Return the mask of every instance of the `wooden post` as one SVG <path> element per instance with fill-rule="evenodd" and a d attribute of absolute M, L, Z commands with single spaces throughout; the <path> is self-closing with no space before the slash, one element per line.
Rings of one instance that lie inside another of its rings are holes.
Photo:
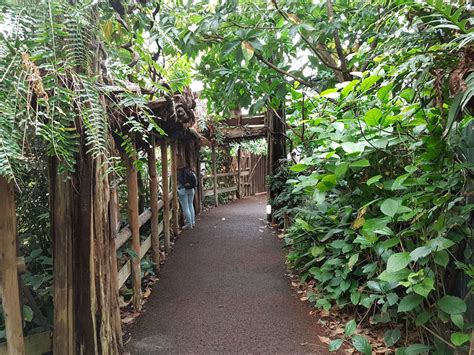
<path fill-rule="evenodd" d="M 156 154 L 155 149 L 156 147 L 154 138 L 152 138 L 152 146 L 148 150 L 148 165 L 150 180 L 150 203 L 152 216 L 151 219 L 151 234 L 152 256 L 154 267 L 155 272 L 158 272 L 160 268 L 160 257 L 159 234 L 159 223 L 158 192 L 158 182 L 156 164 Z"/>
<path fill-rule="evenodd" d="M 213 168 L 213 185 L 214 201 L 216 208 L 218 205 L 218 198 L 217 187 L 218 189 L 217 182 L 217 170 L 216 153 L 216 149 L 214 145 L 212 147 L 212 160 Z"/>
<path fill-rule="evenodd" d="M 111 314 L 112 322 L 116 328 L 116 332 L 118 335 L 118 344 L 120 348 L 123 346 L 122 333 L 121 319 L 119 303 L 118 271 L 117 262 L 117 256 L 115 244 L 115 240 L 119 231 L 120 227 L 119 200 L 117 187 L 111 187 L 110 192 L 109 210 L 110 232 L 109 246 L 110 264 L 110 287 L 112 288 L 111 303 Z"/>
<path fill-rule="evenodd" d="M 73 249 L 74 233 L 73 229 L 72 182 L 66 179 L 66 175 L 57 173 L 57 166 L 58 162 L 57 158 L 51 158 L 50 163 L 50 197 L 51 229 L 53 241 L 53 270 L 54 284 L 53 301 L 54 305 L 53 338 L 53 353 L 62 354 L 68 354 L 73 353 L 76 345 L 75 333 L 74 296 L 74 276 L 73 263 L 74 253 Z"/>
<path fill-rule="evenodd" d="M 239 199 L 242 198 L 241 187 L 242 182 L 241 181 L 241 149 L 240 145 L 238 149 L 237 162 L 238 173 L 237 186 L 237 196 Z"/>
<path fill-rule="evenodd" d="M 138 185 L 137 172 L 135 164 L 136 160 L 136 156 L 129 157 L 125 156 L 128 174 L 127 180 L 128 196 L 128 216 L 130 229 L 132 233 L 132 248 L 136 256 L 132 258 L 132 269 L 133 305 L 135 310 L 141 310 L 141 271 L 139 254 L 140 256 L 140 239 L 138 201 L 139 196 L 138 191 Z"/>
<path fill-rule="evenodd" d="M 169 214 L 169 186 L 168 165 L 167 143 L 163 142 L 160 144 L 161 152 L 162 174 L 162 183 L 163 187 L 162 191 L 163 205 L 163 221 L 165 252 L 169 253 L 171 249 L 170 231 Z"/>
<path fill-rule="evenodd" d="M 177 142 L 173 141 L 171 144 L 171 170 L 172 192 L 172 212 L 173 214 L 172 219 L 173 233 L 176 237 L 179 233 L 179 217 L 178 198 L 178 194 L 177 190 L 178 186 L 177 177 Z"/>
<path fill-rule="evenodd" d="M 13 184 L 7 181 L 5 177 L 0 177 L 0 211 L 1 215 L 0 224 L 0 285 L 2 289 L 2 303 L 5 321 L 6 330 L 7 348 L 9 354 L 24 354 L 23 329 L 20 304 L 16 250 L 16 215 Z"/>
<path fill-rule="evenodd" d="M 200 156 L 199 151 L 198 153 L 195 160 L 196 168 L 197 184 L 195 192 L 195 209 L 196 215 L 200 213 L 202 209 L 202 181 L 200 169 Z"/>

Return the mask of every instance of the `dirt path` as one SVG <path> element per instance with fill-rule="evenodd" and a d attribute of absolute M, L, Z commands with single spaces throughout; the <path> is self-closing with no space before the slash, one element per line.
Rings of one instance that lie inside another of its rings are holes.
<path fill-rule="evenodd" d="M 236 201 L 228 205 L 209 210 L 200 215 L 195 230 L 183 232 L 178 239 L 170 256 L 160 274 L 160 279 L 154 288 L 153 293 L 144 308 L 145 312 L 131 329 L 132 337 L 126 349 L 133 354 L 180 353 L 306 353 L 327 354 L 327 345 L 321 343 L 316 335 L 323 333 L 309 313 L 310 308 L 298 299 L 285 276 L 284 253 L 278 240 L 264 225 L 266 196 L 259 196 Z"/>

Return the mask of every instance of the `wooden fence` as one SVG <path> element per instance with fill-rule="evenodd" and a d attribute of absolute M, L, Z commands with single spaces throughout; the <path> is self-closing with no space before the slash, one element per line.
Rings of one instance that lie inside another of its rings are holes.
<path fill-rule="evenodd" d="M 129 278 L 132 282 L 132 301 L 135 309 L 140 311 L 142 302 L 140 261 L 151 250 L 155 272 L 160 268 L 160 248 L 163 243 L 165 253 L 171 251 L 171 234 L 177 237 L 179 230 L 179 213 L 177 193 L 177 149 L 176 142 L 160 144 L 162 171 L 161 178 L 157 177 L 155 149 L 154 145 L 148 150 L 149 198 L 151 206 L 139 214 L 138 203 L 139 199 L 138 180 L 135 158 L 123 156 L 127 170 L 127 198 L 128 224 L 120 229 L 120 203 L 118 193 L 118 186 L 111 187 L 109 206 L 111 233 L 113 245 L 111 278 L 116 285 L 117 306 L 115 310 L 119 323 L 118 292 Z M 13 188 L 12 184 L 0 177 L 0 210 L 8 212 L 1 220 L 0 227 L 0 292 L 5 318 L 7 343 L 0 343 L 0 355 L 13 354 L 40 354 L 52 351 L 60 353 L 56 348 L 61 346 L 62 339 L 57 339 L 57 333 L 53 347 L 51 331 L 33 334 L 23 338 L 23 323 L 18 282 L 18 273 L 25 269 L 23 257 L 16 257 L 16 217 Z M 134 254 L 118 268 L 116 251 L 125 246 L 129 240 Z M 141 241 L 140 230 L 148 221 L 150 225 L 151 233 L 145 240 Z M 63 314 L 62 303 L 55 299 L 55 317 Z M 171 167 L 168 163 L 168 146 L 171 146 Z M 158 197 L 161 189 L 161 198 Z"/>
<path fill-rule="evenodd" d="M 212 189 L 202 190 L 202 197 L 214 196 L 214 205 L 218 206 L 218 195 L 225 193 L 235 192 L 238 198 L 254 195 L 258 193 L 266 192 L 267 161 L 266 156 L 253 154 L 249 152 L 238 150 L 237 157 L 234 158 L 233 171 L 220 173 L 217 172 L 216 153 L 216 148 L 213 146 L 212 155 L 212 174 L 203 176 L 203 180 L 208 180 L 212 179 Z M 233 178 L 233 186 L 219 187 L 219 180 L 223 178 L 229 178 Z"/>

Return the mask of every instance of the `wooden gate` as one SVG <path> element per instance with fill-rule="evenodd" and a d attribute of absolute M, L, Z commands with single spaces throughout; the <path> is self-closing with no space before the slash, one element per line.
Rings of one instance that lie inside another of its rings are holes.
<path fill-rule="evenodd" d="M 239 150 L 237 156 L 233 158 L 230 171 L 219 172 L 217 168 L 216 157 L 216 147 L 213 147 L 212 160 L 212 174 L 203 176 L 203 180 L 212 180 L 212 189 L 202 189 L 202 198 L 213 196 L 215 206 L 219 205 L 217 195 L 227 193 L 234 193 L 234 197 L 241 198 L 265 192 L 267 191 L 266 181 L 268 165 L 267 156 L 254 154 L 248 151 Z M 229 185 L 229 178 L 231 181 Z"/>
<path fill-rule="evenodd" d="M 241 177 L 243 178 L 242 185 L 243 196 L 256 195 L 254 194 L 266 192 L 267 161 L 267 157 L 263 155 L 257 155 L 247 151 L 243 151 L 241 155 L 241 165 L 243 171 L 249 171 L 248 175 Z"/>

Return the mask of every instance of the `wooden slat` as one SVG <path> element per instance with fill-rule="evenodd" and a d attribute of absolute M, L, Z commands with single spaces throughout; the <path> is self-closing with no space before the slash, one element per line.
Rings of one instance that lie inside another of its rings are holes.
<path fill-rule="evenodd" d="M 241 138 L 255 138 L 264 137 L 267 135 L 268 131 L 266 126 L 240 126 L 236 127 L 225 127 L 221 128 L 222 134 L 226 140 L 237 140 Z"/>
<path fill-rule="evenodd" d="M 152 146 L 148 150 L 148 167 L 150 179 L 150 185 L 151 215 L 151 243 L 153 250 L 153 260 L 154 268 L 155 272 L 158 272 L 160 267 L 159 236 L 158 228 L 159 222 L 159 211 L 158 188 L 158 183 L 156 163 L 155 140 L 153 136 L 152 141 Z"/>
<path fill-rule="evenodd" d="M 5 321 L 6 338 L 8 343 L 7 348 L 10 354 L 24 354 L 23 330 L 22 315 L 21 311 L 18 280 L 16 238 L 16 214 L 13 183 L 7 181 L 5 177 L 0 177 L 0 211 L 2 219 L 0 225 L 0 277 L 1 281 L 0 286 L 3 290 L 2 297 L 3 310 Z"/>
<path fill-rule="evenodd" d="M 230 172 L 226 173 L 221 173 L 217 174 L 217 178 L 226 177 L 237 176 L 238 174 L 238 172 Z M 250 174 L 250 171 L 248 170 L 246 171 L 241 171 L 241 176 L 246 176 Z M 204 179 L 209 179 L 215 177 L 212 175 L 207 175 L 202 178 Z"/>
<path fill-rule="evenodd" d="M 233 186 L 229 187 L 225 187 L 217 189 L 217 194 L 226 193 L 230 192 L 237 191 L 237 186 Z M 214 195 L 214 190 L 204 190 L 203 192 L 203 196 L 205 197 Z"/>
<path fill-rule="evenodd" d="M 116 248 L 117 249 L 118 249 L 131 237 L 132 233 L 129 225 L 128 225 L 123 228 L 120 231 L 117 235 L 116 242 L 115 240 Z M 151 218 L 152 214 L 150 209 L 147 209 L 139 216 L 138 221 L 139 228 L 145 224 Z M 161 204 L 160 208 L 160 204 L 158 204 L 159 210 L 163 205 L 163 204 L 160 200 Z"/>
<path fill-rule="evenodd" d="M 39 355 L 45 353 L 52 352 L 52 339 L 50 330 L 45 332 L 43 332 L 30 335 L 24 338 L 25 353 L 29 355 Z M 0 343 L 0 355 L 10 355 L 7 350 L 7 343 Z"/>
<path fill-rule="evenodd" d="M 122 267 L 119 271 L 118 274 L 118 288 L 120 289 L 122 286 L 126 281 L 131 274 L 131 262 L 129 259 Z"/>
<path fill-rule="evenodd" d="M 131 235 L 131 231 L 129 225 L 124 226 L 117 235 L 116 242 L 116 248 L 117 250 L 129 239 Z M 139 227 L 142 227 L 151 217 L 152 216 L 151 209 L 146 209 L 139 217 Z M 158 211 L 162 209 L 164 205 L 163 201 L 159 199 L 158 204 Z M 173 200 L 172 193 L 169 193 L 169 200 L 171 201 Z"/>
<path fill-rule="evenodd" d="M 151 247 L 151 235 L 145 239 L 141 244 L 140 248 L 140 252 L 139 256 L 140 260 L 142 259 Z"/>
<path fill-rule="evenodd" d="M 126 281 L 131 274 L 131 270 L 130 261 L 129 259 L 122 267 L 119 271 L 118 274 L 118 288 L 120 289 Z M 140 251 L 140 255 L 139 253 L 140 260 L 145 256 L 146 252 L 150 249 L 151 245 L 151 236 L 150 236 L 141 244 Z M 158 234 L 161 234 L 163 231 L 163 221 L 161 221 L 158 226 Z M 170 214 L 169 219 L 173 218 Z"/>
<path fill-rule="evenodd" d="M 242 184 L 241 183 L 242 174 L 241 163 L 241 148 L 239 144 L 237 159 L 237 174 L 238 178 L 237 179 L 237 197 L 240 199 L 242 197 L 241 188 Z"/>
<path fill-rule="evenodd" d="M 167 143 L 162 141 L 160 145 L 161 151 L 162 177 L 163 198 L 164 202 L 163 212 L 164 230 L 164 238 L 165 250 L 168 254 L 171 249 L 170 230 L 169 217 L 170 213 L 169 198 L 170 197 L 169 190 L 169 183 L 168 164 Z"/>
<path fill-rule="evenodd" d="M 214 203 L 217 208 L 218 205 L 218 195 L 217 191 L 218 187 L 217 182 L 217 174 L 216 149 L 215 145 L 213 145 L 211 155 L 212 159 L 213 179 L 213 189 Z"/>
<path fill-rule="evenodd" d="M 246 117 L 244 116 L 240 118 L 231 118 L 224 120 L 224 123 L 230 126 L 249 125 L 264 125 L 265 122 L 263 114 L 262 116 L 256 116 Z"/>

